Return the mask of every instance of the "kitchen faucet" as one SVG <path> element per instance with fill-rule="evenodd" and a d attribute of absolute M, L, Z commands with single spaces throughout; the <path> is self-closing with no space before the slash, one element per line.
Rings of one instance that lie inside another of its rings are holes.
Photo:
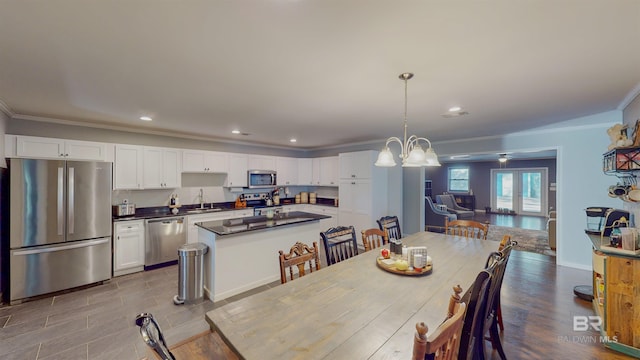
<path fill-rule="evenodd" d="M 204 189 L 200 188 L 199 195 L 200 205 L 200 209 L 204 209 L 205 208 L 204 205 L 204 201 L 203 190 Z"/>

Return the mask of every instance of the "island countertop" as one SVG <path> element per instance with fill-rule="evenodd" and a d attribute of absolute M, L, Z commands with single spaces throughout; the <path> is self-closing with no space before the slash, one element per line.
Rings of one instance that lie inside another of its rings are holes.
<path fill-rule="evenodd" d="M 214 233 L 219 236 L 232 235 L 240 233 L 270 229 L 276 227 L 291 225 L 330 218 L 330 216 L 297 211 L 282 213 L 269 217 L 265 215 L 212 221 L 196 223 L 199 227 Z"/>

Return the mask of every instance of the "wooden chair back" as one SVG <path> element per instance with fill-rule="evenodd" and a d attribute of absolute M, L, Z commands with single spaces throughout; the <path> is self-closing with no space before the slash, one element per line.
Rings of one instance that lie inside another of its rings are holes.
<path fill-rule="evenodd" d="M 505 246 L 511 241 L 511 236 L 507 234 L 505 234 L 502 239 L 499 245 L 498 250 L 498 251 L 502 251 Z"/>
<path fill-rule="evenodd" d="M 319 251 L 317 242 L 313 242 L 312 247 L 300 242 L 296 242 L 290 249 L 286 255 L 281 249 L 279 252 L 279 257 L 281 280 L 282 285 L 287 282 L 287 269 L 288 271 L 290 280 L 294 280 L 294 274 L 300 277 L 306 275 L 306 264 L 308 264 L 309 272 L 320 270 Z M 297 271 L 293 272 L 295 267 Z"/>
<path fill-rule="evenodd" d="M 416 333 L 414 337 L 413 352 L 413 360 L 433 359 L 440 360 L 449 360 L 457 358 L 461 330 L 466 309 L 466 303 L 460 301 L 460 293 L 462 290 L 459 285 L 454 288 L 454 293 L 450 299 L 447 317 L 443 323 L 439 325 L 435 331 L 427 336 L 428 328 L 422 321 L 416 324 Z"/>
<path fill-rule="evenodd" d="M 488 271 L 484 270 L 479 272 L 469 292 L 460 300 L 467 304 L 467 309 L 464 317 L 460 341 L 459 352 L 458 359 L 475 359 L 482 354 L 475 352 L 478 347 L 478 342 L 483 345 L 482 333 L 484 326 L 486 307 L 491 279 L 491 275 Z"/>
<path fill-rule="evenodd" d="M 502 316 L 500 295 L 499 295 L 503 278 L 506 271 L 508 260 L 510 256 L 511 250 L 517 245 L 517 241 L 511 240 L 511 235 L 504 235 L 499 247 L 499 251 L 505 259 L 504 269 L 502 269 L 502 273 L 499 281 L 498 296 L 496 301 L 497 303 L 495 306 L 495 319 L 500 330 L 503 332 L 504 328 Z M 495 343 L 493 348 L 496 348 Z M 489 265 L 488 263 L 485 265 Z"/>
<path fill-rule="evenodd" d="M 402 235 L 398 217 L 396 216 L 385 216 L 376 221 L 378 222 L 379 229 L 387 232 L 387 238 L 390 239 L 394 238 L 397 239 L 401 239 Z"/>
<path fill-rule="evenodd" d="M 339 226 L 320 233 L 324 245 L 327 261 L 327 266 L 331 265 L 358 255 L 358 249 L 354 226 Z"/>
<path fill-rule="evenodd" d="M 491 283 L 488 290 L 487 303 L 485 309 L 484 320 L 484 324 L 482 328 L 481 333 L 477 334 L 477 338 L 484 339 L 485 334 L 490 333 L 490 337 L 488 338 L 491 342 L 494 349 L 497 349 L 499 354 L 502 359 L 506 359 L 500 342 L 500 338 L 498 333 L 497 318 L 497 313 L 499 304 L 500 290 L 506 264 L 506 260 L 501 253 L 494 252 L 489 255 L 486 263 L 487 265 L 485 270 L 491 274 Z M 479 354 L 484 354 L 484 341 L 479 341 L 474 344 L 478 347 L 475 352 Z"/>
<path fill-rule="evenodd" d="M 477 221 L 471 220 L 455 220 L 451 221 L 445 220 L 445 233 L 450 235 L 459 236 L 470 238 L 481 239 L 486 240 L 489 228 L 489 223 L 481 223 Z"/>
<path fill-rule="evenodd" d="M 377 248 L 388 243 L 388 240 L 386 232 L 379 229 L 374 228 L 361 231 L 362 242 L 364 246 L 364 250 L 367 251 Z"/>

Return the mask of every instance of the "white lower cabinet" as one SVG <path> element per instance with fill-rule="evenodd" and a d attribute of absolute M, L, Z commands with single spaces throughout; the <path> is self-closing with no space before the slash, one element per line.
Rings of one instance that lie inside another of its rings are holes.
<path fill-rule="evenodd" d="M 144 270 L 145 250 L 145 232 L 143 220 L 132 220 L 128 221 L 115 222 L 113 234 L 114 241 L 113 245 L 114 249 L 113 268 L 113 275 L 118 276 Z"/>
<path fill-rule="evenodd" d="M 324 219 L 320 220 L 321 227 L 323 231 L 328 229 L 332 227 L 336 227 L 338 224 L 338 208 L 334 207 L 318 205 L 308 205 L 304 205 L 304 208 L 297 211 L 303 211 L 316 214 L 323 215 L 332 216 L 328 219 Z"/>

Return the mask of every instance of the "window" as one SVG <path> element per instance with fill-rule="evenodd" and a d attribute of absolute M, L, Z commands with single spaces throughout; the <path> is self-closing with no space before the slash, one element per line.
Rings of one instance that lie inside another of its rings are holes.
<path fill-rule="evenodd" d="M 453 192 L 469 192 L 469 168 L 467 167 L 461 168 L 448 168 L 448 191 Z"/>

